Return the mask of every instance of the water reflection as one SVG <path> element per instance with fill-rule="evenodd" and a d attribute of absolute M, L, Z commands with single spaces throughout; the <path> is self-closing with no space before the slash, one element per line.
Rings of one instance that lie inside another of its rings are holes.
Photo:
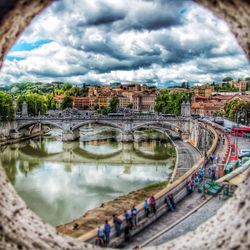
<path fill-rule="evenodd" d="M 106 139 L 101 132 L 101 140 L 95 137 L 93 141 L 87 141 L 83 139 L 77 142 L 68 143 L 64 143 L 57 138 L 46 137 L 35 139 L 17 144 L 8 146 L 2 149 L 1 156 L 1 160 L 6 171 L 8 177 L 15 187 L 20 196 L 24 199 L 29 207 L 50 224 L 55 225 L 65 223 L 81 215 L 88 210 L 98 206 L 103 202 L 147 185 L 164 180 L 169 175 L 171 167 L 173 163 L 173 158 L 169 158 L 170 152 L 173 148 L 167 143 L 162 143 L 158 141 L 150 141 L 134 143 L 120 143 L 115 140 L 109 134 Z"/>

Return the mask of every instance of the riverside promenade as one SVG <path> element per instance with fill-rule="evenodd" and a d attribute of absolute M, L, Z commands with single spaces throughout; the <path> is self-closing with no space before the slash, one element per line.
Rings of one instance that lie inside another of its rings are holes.
<path fill-rule="evenodd" d="M 192 194 L 185 197 L 180 202 L 176 204 L 177 208 L 176 211 L 172 212 L 167 211 L 167 206 L 166 208 L 166 212 L 160 217 L 139 233 L 132 237 L 129 242 L 125 242 L 119 247 L 122 248 L 131 249 L 138 245 L 143 246 L 152 246 L 161 244 L 167 241 L 175 238 L 181 235 L 193 230 L 205 221 L 214 215 L 218 209 L 222 206 L 223 202 L 216 198 L 211 199 L 211 196 L 207 196 L 205 201 L 202 197 L 202 194 L 198 193 L 196 189 Z M 226 151 L 229 141 L 225 139 L 225 145 L 221 142 L 217 147 L 215 154 L 221 156 L 225 155 Z M 207 214 L 203 208 L 203 206 L 209 208 L 209 212 Z M 208 163 L 206 168 L 213 166 L 213 163 Z M 219 136 L 222 131 L 216 130 Z M 194 211 L 200 207 L 201 207 L 198 211 Z M 180 224 L 185 225 L 185 227 L 180 226 Z M 189 222 L 191 223 L 189 226 Z"/>

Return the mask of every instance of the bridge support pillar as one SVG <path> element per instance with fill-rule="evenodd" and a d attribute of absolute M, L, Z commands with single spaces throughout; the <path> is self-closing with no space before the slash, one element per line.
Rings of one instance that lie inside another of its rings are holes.
<path fill-rule="evenodd" d="M 11 131 L 10 129 L 10 134 L 9 134 L 11 139 L 18 139 L 20 137 L 20 133 L 16 130 L 12 129 Z"/>
<path fill-rule="evenodd" d="M 120 141 L 125 142 L 133 142 L 134 140 L 134 136 L 132 132 L 126 132 L 121 134 L 121 138 Z"/>
<path fill-rule="evenodd" d="M 62 141 L 73 141 L 79 138 L 79 131 L 77 130 L 73 131 L 64 131 L 62 135 Z"/>

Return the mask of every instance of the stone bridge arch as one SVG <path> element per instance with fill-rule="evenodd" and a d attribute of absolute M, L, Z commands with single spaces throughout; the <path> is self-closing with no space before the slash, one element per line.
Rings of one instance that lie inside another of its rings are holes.
<path fill-rule="evenodd" d="M 24 128 L 27 127 L 29 127 L 36 124 L 47 125 L 55 127 L 60 129 L 63 130 L 62 124 L 57 123 L 52 121 L 43 120 L 39 121 L 36 120 L 32 121 L 27 121 L 19 123 L 18 121 L 17 127 L 17 131 L 19 131 Z"/>
<path fill-rule="evenodd" d="M 136 125 L 132 127 L 132 132 L 134 132 L 139 129 L 142 128 L 150 128 L 156 130 L 158 129 L 158 131 L 163 132 L 164 132 L 165 134 L 166 130 L 176 132 L 181 138 L 183 133 L 184 135 L 185 131 L 175 124 L 174 123 L 164 122 L 150 121 L 152 122 L 147 122 L 142 124 Z"/>
<path fill-rule="evenodd" d="M 108 121 L 102 120 L 90 120 L 82 122 L 81 122 L 74 125 L 73 125 L 71 129 L 72 131 L 73 132 L 81 128 L 82 126 L 90 124 L 94 124 L 101 125 L 109 127 L 111 127 L 120 131 L 121 133 L 125 131 L 124 130 L 123 127 L 116 123 Z"/>

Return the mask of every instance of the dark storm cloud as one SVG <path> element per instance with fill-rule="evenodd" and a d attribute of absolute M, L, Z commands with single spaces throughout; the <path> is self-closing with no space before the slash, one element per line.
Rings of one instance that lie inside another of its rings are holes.
<path fill-rule="evenodd" d="M 147 4 L 142 4 L 131 8 L 124 19 L 113 24 L 112 28 L 119 32 L 121 32 L 133 29 L 138 30 L 156 30 L 164 28 L 171 27 L 183 24 L 183 19 L 180 14 L 182 9 L 187 5 L 187 1 L 176 0 L 178 1 L 167 0 L 169 1 L 143 1 Z"/>
<path fill-rule="evenodd" d="M 237 74 L 240 68 L 245 73 L 250 66 L 242 55 L 242 51 L 227 30 L 226 26 L 190 0 L 76 0 L 64 0 L 55 2 L 47 12 L 47 16 L 40 19 L 41 24 L 26 30 L 27 41 L 35 38 L 52 40 L 51 44 L 39 48 L 38 52 L 30 50 L 30 54 L 13 53 L 13 56 L 26 58 L 19 62 L 8 62 L 8 72 L 4 78 L 8 80 L 12 77 L 17 79 L 20 74 L 41 78 L 59 78 L 91 80 L 96 79 L 108 79 L 114 74 L 117 80 L 121 80 L 128 75 L 149 79 L 161 82 L 168 80 L 181 80 L 187 78 L 191 80 L 205 79 L 209 75 L 219 78 L 224 75 Z M 43 53 L 47 56 L 42 57 Z"/>

